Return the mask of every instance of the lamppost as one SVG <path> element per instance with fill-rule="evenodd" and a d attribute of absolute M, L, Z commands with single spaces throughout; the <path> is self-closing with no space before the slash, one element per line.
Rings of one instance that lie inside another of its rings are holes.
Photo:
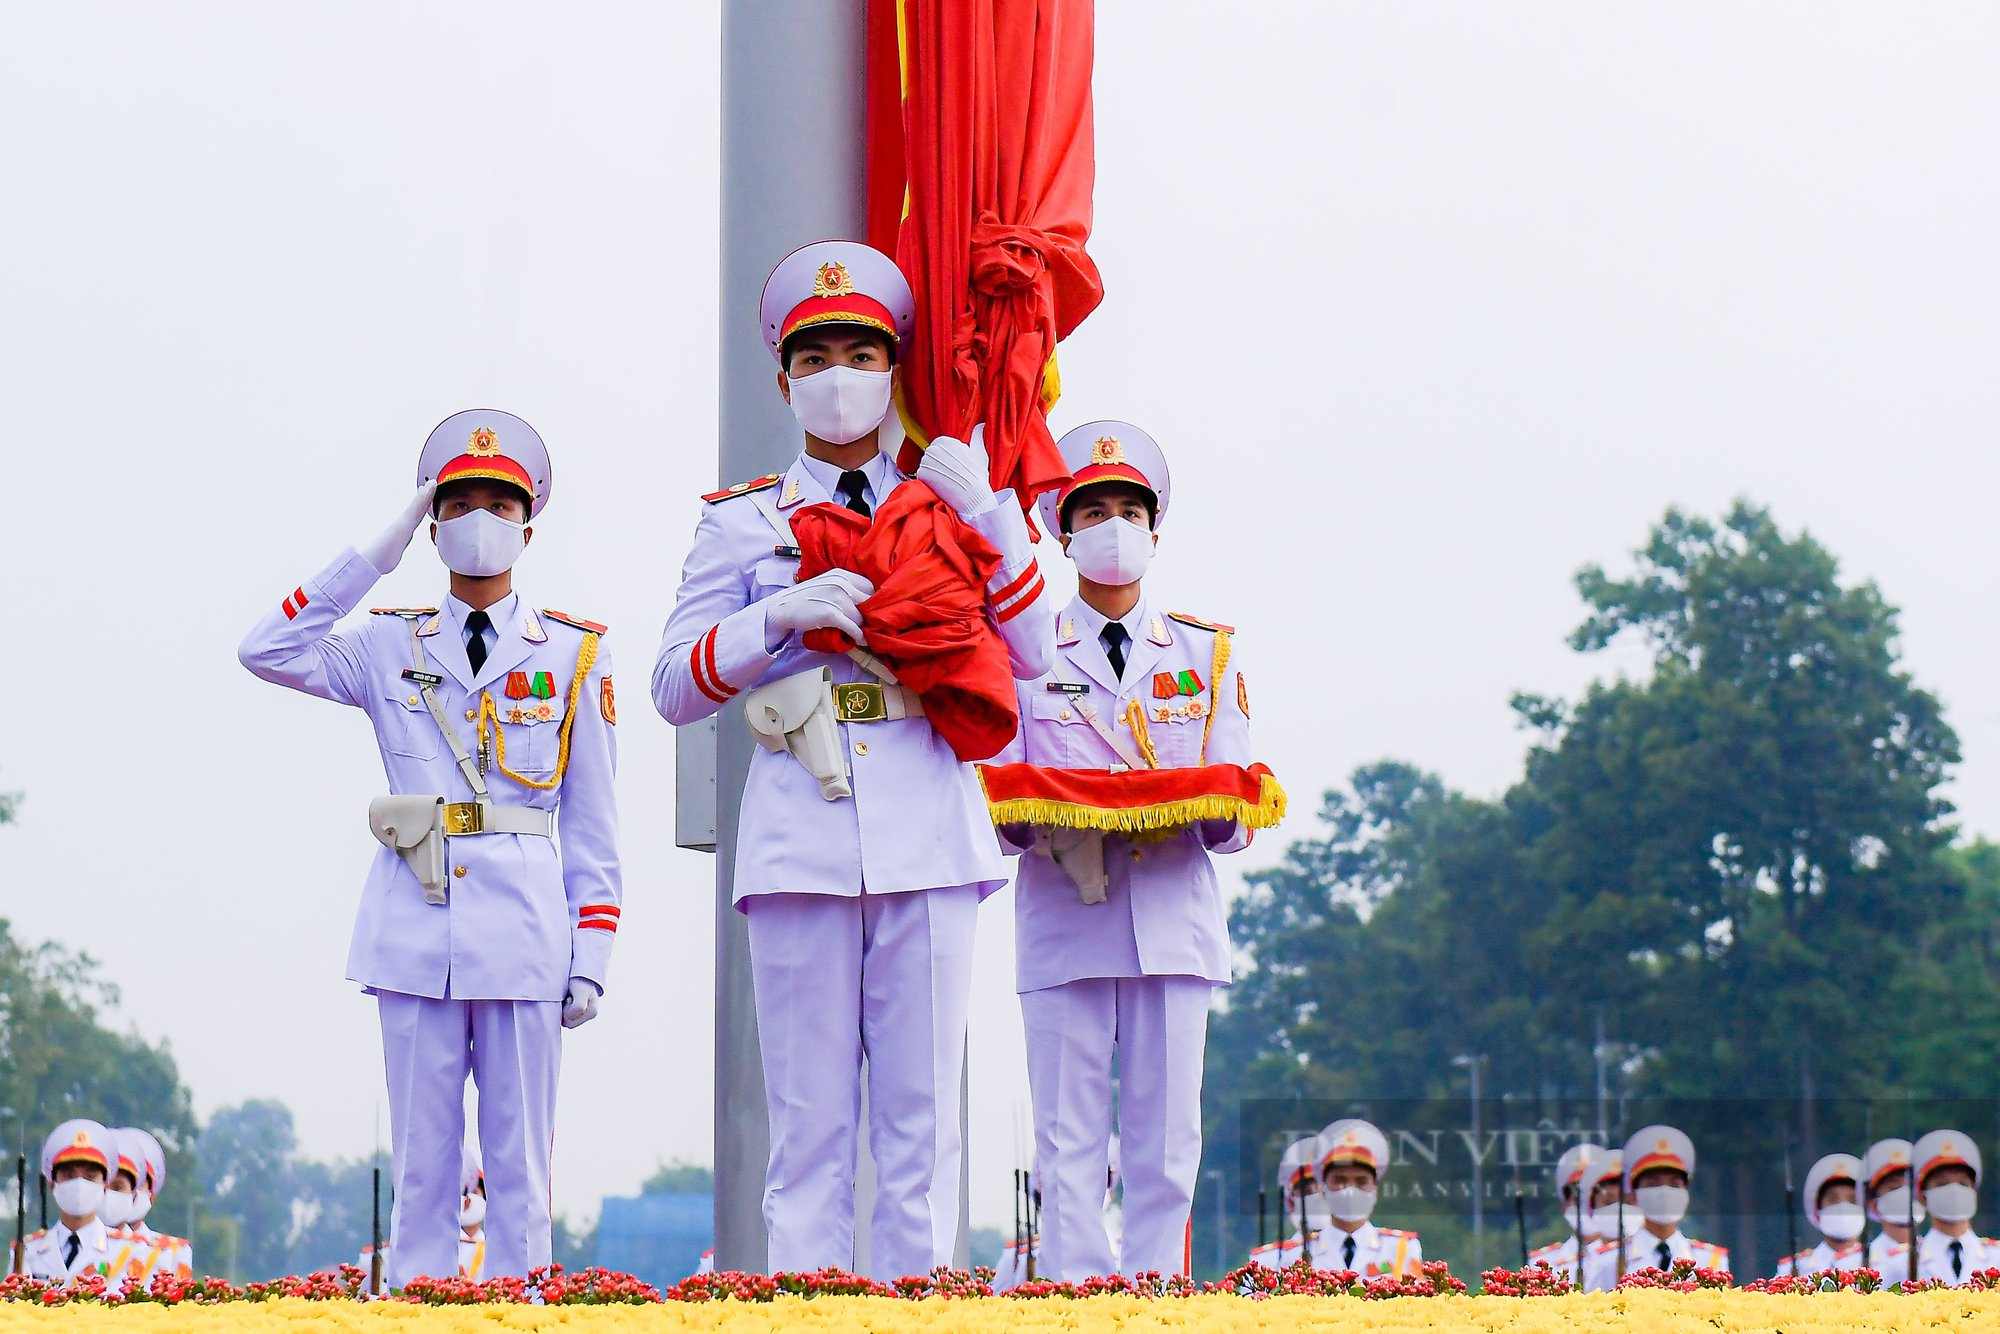
<path fill-rule="evenodd" d="M 1452 1065 L 1465 1067 L 1469 1073 L 1469 1099 L 1470 1103 L 1472 1164 L 1474 1272 L 1483 1272 L 1485 1268 L 1483 1248 L 1483 1153 L 1480 1146 L 1480 1069 L 1487 1057 L 1483 1053 L 1459 1055 L 1453 1058 Z"/>

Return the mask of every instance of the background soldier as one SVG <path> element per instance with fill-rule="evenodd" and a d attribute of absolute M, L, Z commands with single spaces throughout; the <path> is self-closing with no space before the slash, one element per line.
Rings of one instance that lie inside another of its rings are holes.
<path fill-rule="evenodd" d="M 1624 1243 L 1622 1269 L 1619 1263 L 1619 1246 L 1601 1247 L 1586 1264 L 1586 1287 L 1596 1292 L 1613 1289 L 1625 1273 L 1649 1267 L 1669 1272 L 1677 1261 L 1688 1260 L 1701 1268 L 1727 1270 L 1728 1249 L 1688 1237 L 1679 1226 L 1688 1209 L 1695 1158 L 1694 1146 L 1684 1133 L 1670 1126 L 1656 1125 L 1643 1128 L 1628 1139 L 1621 1152 L 1626 1215 L 1636 1210 L 1644 1222 Z"/>
<path fill-rule="evenodd" d="M 1584 1253 L 1602 1237 L 1597 1230 L 1596 1216 L 1587 1199 L 1584 1177 L 1602 1162 L 1608 1151 L 1602 1146 L 1592 1143 L 1581 1143 L 1566 1149 L 1557 1161 L 1555 1176 L 1560 1185 L 1564 1223 L 1570 1233 L 1557 1241 L 1532 1251 L 1527 1258 L 1530 1265 L 1544 1264 L 1553 1270 L 1565 1273 L 1576 1283 L 1581 1277 L 1580 1243 Z"/>
<path fill-rule="evenodd" d="M 1882 1228 L 1868 1246 L 1868 1266 L 1881 1274 L 1885 1282 L 1900 1282 L 1909 1278 L 1908 1258 L 1911 1236 L 1909 1224 L 1912 1214 L 1909 1177 L 1910 1141 L 1892 1137 L 1872 1144 L 1862 1160 L 1867 1184 L 1867 1212 Z M 1914 1220 L 1921 1223 L 1925 1216 L 1921 1204 L 1914 1206 Z"/>
<path fill-rule="evenodd" d="M 551 1249 L 550 1159 L 562 1029 L 594 1017 L 620 912 L 621 883 L 616 841 L 614 699 L 605 627 L 552 610 L 537 611 L 513 589 L 512 570 L 550 493 L 547 450 L 527 422 L 486 408 L 453 415 L 433 431 L 419 458 L 419 489 L 402 516 L 363 550 L 349 549 L 282 599 L 247 635 L 239 656 L 260 678 L 367 711 L 394 795 L 371 806 L 370 822 L 381 842 L 358 911 L 346 974 L 378 997 L 391 1114 L 393 1201 L 390 1285 L 457 1272 L 459 1181 L 467 1074 L 478 1084 L 479 1144 L 493 1166 L 487 1264 L 494 1275 L 522 1275 L 549 1262 Z M 347 631 L 334 628 L 396 564 L 425 516 L 451 582 L 443 608 L 383 609 Z"/>
<path fill-rule="evenodd" d="M 1379 1199 L 1379 1181 L 1390 1160 L 1387 1141 L 1378 1128 L 1363 1119 L 1343 1119 L 1326 1126 L 1319 1138 L 1319 1172 L 1329 1223 L 1309 1247 L 1314 1269 L 1349 1270 L 1366 1279 L 1385 1275 L 1404 1276 L 1414 1274 L 1422 1261 L 1421 1243 L 1417 1232 L 1381 1227 L 1369 1221 Z"/>
<path fill-rule="evenodd" d="M 1919 1197 L 1932 1223 L 1919 1242 L 1918 1279 L 1937 1278 L 1956 1286 L 1967 1282 L 1971 1275 L 2000 1264 L 2000 1246 L 1975 1234 L 1970 1224 L 1977 1210 L 1977 1187 L 1982 1168 L 1981 1154 L 1971 1137 L 1957 1130 L 1936 1130 L 1922 1136 L 1911 1151 Z"/>
<path fill-rule="evenodd" d="M 41 1279 L 68 1280 L 92 1272 L 111 1278 L 111 1244 L 105 1223 L 98 1216 L 105 1189 L 115 1168 L 118 1152 L 111 1131 L 95 1121 L 74 1118 L 59 1125 L 45 1140 L 40 1164 L 58 1212 L 58 1223 L 25 1239 L 24 1271 Z"/>
<path fill-rule="evenodd" d="M 1776 1271 L 1779 1276 L 1815 1274 L 1830 1270 L 1850 1270 L 1862 1267 L 1865 1249 L 1860 1239 L 1867 1218 L 1857 1196 L 1862 1172 L 1862 1162 L 1851 1154 L 1837 1153 L 1824 1156 L 1813 1164 L 1804 1181 L 1803 1208 L 1808 1222 L 1825 1237 L 1818 1245 L 1780 1261 Z"/>

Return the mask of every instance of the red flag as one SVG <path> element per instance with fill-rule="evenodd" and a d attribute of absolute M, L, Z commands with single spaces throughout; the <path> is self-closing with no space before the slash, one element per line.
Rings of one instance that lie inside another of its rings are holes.
<path fill-rule="evenodd" d="M 1025 512 L 1036 496 L 1069 480 L 1045 420 L 1057 390 L 1055 348 L 1103 299 L 1102 280 L 1087 253 L 1094 171 L 1091 77 L 1094 20 L 1091 0 L 869 0 L 868 125 L 869 239 L 897 259 L 916 294 L 916 330 L 902 362 L 902 409 L 911 436 L 898 463 L 913 472 L 923 444 L 940 433 L 962 438 L 984 421 L 994 488 L 1013 487 Z"/>
<path fill-rule="evenodd" d="M 807 505 L 792 516 L 792 526 L 801 554 L 798 578 L 803 580 L 837 567 L 857 572 L 873 582 L 876 592 L 860 604 L 868 649 L 923 699 L 925 716 L 961 759 L 974 762 L 997 754 L 1014 735 L 1019 721 L 1008 649 L 986 612 L 985 586 L 1002 563 L 998 551 L 920 481 L 898 485 L 870 521 L 835 503 Z M 842 632 L 814 629 L 801 638 L 815 652 L 843 653 L 854 646 Z"/>

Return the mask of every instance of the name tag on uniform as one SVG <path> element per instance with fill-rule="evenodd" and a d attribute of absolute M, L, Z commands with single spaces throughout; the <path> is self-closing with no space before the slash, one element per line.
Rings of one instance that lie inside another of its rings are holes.
<path fill-rule="evenodd" d="M 435 687 L 442 684 L 444 679 L 442 675 L 426 672 L 413 668 L 406 668 L 401 671 L 401 678 L 423 685 Z"/>
<path fill-rule="evenodd" d="M 773 555 L 782 558 L 797 559 L 802 558 L 802 552 L 799 547 L 790 545 L 776 545 L 773 549 Z"/>
<path fill-rule="evenodd" d="M 1052 681 L 1046 685 L 1047 692 L 1074 695 L 1080 695 L 1090 693 L 1089 684 Z"/>

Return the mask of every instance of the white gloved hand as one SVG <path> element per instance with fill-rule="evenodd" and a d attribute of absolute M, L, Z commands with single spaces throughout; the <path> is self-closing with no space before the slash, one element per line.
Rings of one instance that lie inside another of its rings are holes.
<path fill-rule="evenodd" d="M 947 436 L 936 436 L 924 450 L 915 475 L 964 518 L 970 519 L 991 511 L 997 504 L 996 495 L 989 481 L 990 459 L 984 443 L 984 423 L 974 427 L 969 441 L 962 442 Z"/>
<path fill-rule="evenodd" d="M 601 990 L 593 981 L 579 977 L 569 979 L 568 988 L 561 1016 L 561 1022 L 564 1028 L 576 1028 L 597 1016 Z"/>
<path fill-rule="evenodd" d="M 429 514 L 437 483 L 430 481 L 420 485 L 403 513 L 369 544 L 358 549 L 358 553 L 380 574 L 386 575 L 395 569 L 417 528 Z"/>
<path fill-rule="evenodd" d="M 776 653 L 788 637 L 821 628 L 841 630 L 858 645 L 865 643 L 858 604 L 873 594 L 875 586 L 867 578 L 846 569 L 833 569 L 782 590 L 765 600 L 765 643 L 767 651 Z"/>

